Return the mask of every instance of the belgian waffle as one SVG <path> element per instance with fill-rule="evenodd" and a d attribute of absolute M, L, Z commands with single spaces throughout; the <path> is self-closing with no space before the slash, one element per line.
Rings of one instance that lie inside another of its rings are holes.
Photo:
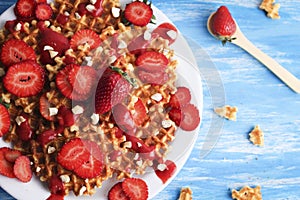
<path fill-rule="evenodd" d="M 73 191 L 75 195 L 92 195 L 95 191 L 95 187 L 101 187 L 104 181 L 115 176 L 119 179 L 132 176 L 133 173 L 142 174 L 153 165 L 153 161 L 130 150 L 126 144 L 126 137 L 116 138 L 117 125 L 113 121 L 111 112 L 101 115 L 98 123 L 92 123 L 90 118 L 93 111 L 88 109 L 77 118 L 75 125 L 65 128 L 62 134 L 43 147 L 34 139 L 45 130 L 56 128 L 57 124 L 44 119 L 39 112 L 39 100 L 43 94 L 52 105 L 57 108 L 63 105 L 69 108 L 76 107 L 77 103 L 63 96 L 57 89 L 54 82 L 56 74 L 64 67 L 64 57 L 55 57 L 56 64 L 43 66 L 47 71 L 48 80 L 43 90 L 39 96 L 27 98 L 18 98 L 6 92 L 1 82 L 1 94 L 4 101 L 10 104 L 9 110 L 11 117 L 12 129 L 4 138 L 8 142 L 12 142 L 14 147 L 30 157 L 33 171 L 41 181 L 47 183 L 54 174 L 58 174 L 64 183 L 66 194 Z M 79 18 L 76 13 L 79 4 L 88 2 L 85 0 L 56 0 L 51 6 L 54 12 L 54 19 L 45 22 L 45 25 L 55 31 L 62 33 L 69 38 L 77 31 L 83 29 L 91 29 L 98 33 L 103 42 L 101 48 L 91 51 L 85 46 L 76 50 L 69 49 L 65 54 L 77 59 L 77 64 L 84 64 L 87 57 L 92 57 L 94 65 L 103 61 L 103 57 L 107 58 L 106 63 L 121 68 L 137 81 L 137 86 L 123 103 L 134 113 L 133 106 L 137 98 L 141 99 L 146 106 L 149 117 L 137 131 L 137 137 L 141 138 L 147 145 L 155 145 L 154 154 L 163 160 L 169 150 L 170 142 L 174 140 L 176 127 L 174 123 L 170 120 L 166 111 L 166 106 L 172 93 L 176 91 L 175 85 L 176 77 L 175 71 L 177 62 L 172 59 L 174 53 L 168 47 L 167 41 L 161 38 L 157 38 L 151 42 L 149 48 L 164 53 L 170 61 L 167 71 L 169 75 L 169 81 L 163 85 L 144 84 L 135 76 L 134 69 L 135 56 L 126 50 L 120 50 L 120 56 L 113 61 L 106 55 L 110 50 L 111 39 L 114 34 L 118 33 L 118 39 L 127 43 L 135 37 L 144 34 L 147 30 L 143 28 L 126 26 L 120 22 L 120 17 L 113 16 L 111 9 L 120 7 L 119 1 L 107 0 L 103 1 L 104 8 L 102 16 L 96 18 L 86 15 Z M 63 145 L 68 141 L 77 137 L 94 141 L 99 145 L 105 154 L 105 165 L 100 175 L 90 179 L 83 179 L 59 165 L 56 160 L 57 154 Z M 21 39 L 34 48 L 38 56 L 39 31 L 36 20 L 24 23 L 24 31 L 17 31 L 13 33 L 3 29 L 0 34 L 1 44 L 10 38 Z M 28 113 L 30 126 L 34 131 L 36 136 L 28 142 L 21 141 L 15 132 L 17 124 L 16 119 L 23 112 Z M 63 26 L 57 22 L 57 16 L 61 14 L 69 16 L 69 21 Z M 111 159 L 110 153 L 118 150 L 119 154 L 116 159 Z M 153 96 L 161 96 L 161 101 Z"/>

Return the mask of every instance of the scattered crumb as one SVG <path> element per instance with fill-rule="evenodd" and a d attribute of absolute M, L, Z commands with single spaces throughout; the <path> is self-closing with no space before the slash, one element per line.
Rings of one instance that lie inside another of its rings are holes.
<path fill-rule="evenodd" d="M 262 0 L 261 4 L 260 4 L 259 8 L 266 11 L 267 12 L 267 16 L 273 19 L 278 19 L 280 18 L 279 13 L 280 4 L 279 3 L 275 3 L 274 4 L 275 0 Z"/>
<path fill-rule="evenodd" d="M 263 146 L 264 144 L 264 134 L 262 130 L 260 129 L 259 125 L 256 125 L 254 129 L 249 133 L 250 139 L 251 142 L 255 145 L 259 146 Z"/>
<path fill-rule="evenodd" d="M 177 200 L 192 200 L 192 190 L 188 187 L 186 188 L 182 188 L 180 194 L 179 199 Z"/>
<path fill-rule="evenodd" d="M 232 199 L 241 200 L 262 200 L 261 188 L 262 187 L 258 186 L 254 188 L 248 187 L 250 186 L 244 186 L 240 191 L 234 190 L 232 190 Z"/>
<path fill-rule="evenodd" d="M 218 107 L 213 110 L 220 116 L 225 118 L 229 120 L 236 121 L 236 116 L 238 109 L 237 107 L 233 107 L 228 105 L 226 105 L 222 107 Z"/>

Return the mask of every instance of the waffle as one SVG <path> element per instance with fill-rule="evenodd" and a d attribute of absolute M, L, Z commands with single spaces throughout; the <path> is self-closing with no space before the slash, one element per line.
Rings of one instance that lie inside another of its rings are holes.
<path fill-rule="evenodd" d="M 254 187 L 256 188 L 252 188 L 248 186 L 246 186 L 241 189 L 242 190 L 236 191 L 238 190 L 232 190 L 232 199 L 241 200 L 262 200 L 261 187 L 259 186 Z"/>
<path fill-rule="evenodd" d="M 253 129 L 249 134 L 250 140 L 254 145 L 260 146 L 264 146 L 264 134 L 259 125 L 256 125 Z"/>
<path fill-rule="evenodd" d="M 168 41 L 161 38 L 153 39 L 149 45 L 150 49 L 164 53 L 170 61 L 167 70 L 169 77 L 167 84 L 154 86 L 150 83 L 142 83 L 135 74 L 135 56 L 124 48 L 118 50 L 119 56 L 113 60 L 108 52 L 116 50 L 111 48 L 112 38 L 117 34 L 119 40 L 128 44 L 131 40 L 146 33 L 146 28 L 126 26 L 120 22 L 120 17 L 113 16 L 112 8 L 120 8 L 119 1 L 107 0 L 103 1 L 104 8 L 102 16 L 96 18 L 86 15 L 79 18 L 76 13 L 79 4 L 89 2 L 85 0 L 56 0 L 51 6 L 54 12 L 54 18 L 44 22 L 46 26 L 57 32 L 63 33 L 68 39 L 77 31 L 83 29 L 93 29 L 103 41 L 101 47 L 91 51 L 88 46 L 82 46 L 76 50 L 68 49 L 64 56 L 55 58 L 56 65 L 41 65 L 46 69 L 48 79 L 42 92 L 38 96 L 25 98 L 18 98 L 6 92 L 1 82 L 0 89 L 3 101 L 10 104 L 9 110 L 12 126 L 10 132 L 4 136 L 4 141 L 12 143 L 14 148 L 19 150 L 30 158 L 33 171 L 43 183 L 47 184 L 52 176 L 59 175 L 64 184 L 66 195 L 72 192 L 76 195 L 91 195 L 95 193 L 95 188 L 101 187 L 104 181 L 111 178 L 122 179 L 137 174 L 143 174 L 154 165 L 153 160 L 131 150 L 130 145 L 124 136 L 120 138 L 116 138 L 117 126 L 112 119 L 113 113 L 109 112 L 99 116 L 99 122 L 95 123 L 91 118 L 95 111 L 90 106 L 86 106 L 86 110 L 77 118 L 73 126 L 64 128 L 62 133 L 46 145 L 42 146 L 36 140 L 39 134 L 48 129 L 56 129 L 59 125 L 54 121 L 50 122 L 41 116 L 39 109 L 39 99 L 43 95 L 53 107 L 58 108 L 62 105 L 70 109 L 80 105 L 80 104 L 65 97 L 57 89 L 55 83 L 55 75 L 65 66 L 64 60 L 67 55 L 76 59 L 76 64 L 88 64 L 100 68 L 106 65 L 112 65 L 125 71 L 128 75 L 136 80 L 137 85 L 123 102 L 133 114 L 134 112 L 134 104 L 139 97 L 146 106 L 149 116 L 142 126 L 138 127 L 137 136 L 147 145 L 155 146 L 154 155 L 163 160 L 170 150 L 170 143 L 175 139 L 176 124 L 170 120 L 167 113 L 167 105 L 171 96 L 176 90 L 175 84 L 176 78 L 175 70 L 178 62 L 173 59 L 174 53 L 168 46 Z M 59 165 L 56 160 L 57 154 L 64 144 L 74 138 L 81 138 L 96 142 L 104 152 L 104 166 L 100 175 L 94 178 L 84 179 Z M 24 23 L 24 31 L 18 31 L 11 33 L 3 28 L 0 33 L 0 43 L 3 44 L 7 39 L 14 38 L 23 40 L 35 50 L 39 60 L 38 46 L 39 32 L 37 20 Z M 19 139 L 16 130 L 20 116 L 24 111 L 28 116 L 28 121 L 35 135 L 32 139 L 26 142 Z M 57 20 L 58 15 L 69 15 L 69 22 L 62 26 Z M 113 152 L 118 152 L 117 158 L 112 158 Z M 88 58 L 92 58 L 92 63 L 88 63 Z M 92 102 L 86 101 L 86 105 Z"/>

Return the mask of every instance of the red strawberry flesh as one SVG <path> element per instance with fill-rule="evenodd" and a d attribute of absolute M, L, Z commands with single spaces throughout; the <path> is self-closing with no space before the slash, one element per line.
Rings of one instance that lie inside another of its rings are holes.
<path fill-rule="evenodd" d="M 189 89 L 185 87 L 178 87 L 176 93 L 172 95 L 171 96 L 169 104 L 174 108 L 179 108 L 184 106 L 190 103 L 191 98 L 191 94 Z"/>
<path fill-rule="evenodd" d="M 175 163 L 174 162 L 170 160 L 166 160 L 164 164 L 163 164 L 165 167 L 166 168 L 162 170 L 160 169 L 156 169 L 155 171 L 156 175 L 160 178 L 163 183 L 165 183 L 173 176 L 176 171 L 177 167 Z"/>
<path fill-rule="evenodd" d="M 109 111 L 115 105 L 122 102 L 123 99 L 129 94 L 130 86 L 129 82 L 122 77 L 122 75 L 108 68 L 103 74 L 98 83 L 95 96 L 95 107 L 96 113 L 101 114 L 103 114 Z"/>
<path fill-rule="evenodd" d="M 15 6 L 15 14 L 19 17 L 24 18 L 28 18 L 33 16 L 34 14 L 35 4 L 36 4 L 35 0 L 18 0 Z"/>
<path fill-rule="evenodd" d="M 134 121 L 137 126 L 141 126 L 147 119 L 148 117 L 146 108 L 144 104 L 140 98 L 139 98 L 137 102 L 134 105 L 134 113 L 132 115 Z"/>
<path fill-rule="evenodd" d="M 26 156 L 21 156 L 17 158 L 14 164 L 14 166 L 13 168 L 15 176 L 22 182 L 29 182 L 31 179 L 33 174 L 32 172 L 29 158 Z"/>
<path fill-rule="evenodd" d="M 145 181 L 139 178 L 126 178 L 122 183 L 122 187 L 126 195 L 129 196 L 130 200 L 147 200 L 148 198 L 148 187 Z"/>
<path fill-rule="evenodd" d="M 18 150 L 13 149 L 9 149 L 9 151 L 6 151 L 4 154 L 5 159 L 10 162 L 13 163 L 15 162 L 18 157 L 22 155 L 22 153 Z"/>
<path fill-rule="evenodd" d="M 108 195 L 108 200 L 130 200 L 128 196 L 127 197 L 123 190 L 122 186 L 122 182 L 119 182 L 117 183 L 109 190 Z"/>
<path fill-rule="evenodd" d="M 1 147 L 0 150 L 0 174 L 11 178 L 15 178 L 15 175 L 13 171 L 13 163 L 10 162 L 5 159 L 5 153 L 11 150 L 10 148 L 6 147 Z"/>
<path fill-rule="evenodd" d="M 150 22 L 153 15 L 153 12 L 150 6 L 143 2 L 137 1 L 136 1 L 126 5 L 124 13 L 125 18 L 130 22 L 135 25 L 140 26 L 145 26 Z"/>
<path fill-rule="evenodd" d="M 53 58 L 51 58 L 49 51 L 50 50 L 45 50 L 45 46 L 47 46 L 54 49 L 52 50 L 58 53 L 57 54 L 55 57 L 58 56 L 63 56 L 66 50 L 67 50 L 70 48 L 70 44 L 68 39 L 62 34 L 54 31 L 48 28 L 45 28 L 41 30 L 41 39 L 39 45 L 39 51 L 41 52 L 41 56 L 40 60 L 42 64 L 54 64 L 56 63 Z"/>
<path fill-rule="evenodd" d="M 4 105 L 0 104 L 0 137 L 1 137 L 6 134 L 9 130 L 10 126 L 10 117 L 9 113 L 7 109 Z"/>
<path fill-rule="evenodd" d="M 88 29 L 84 29 L 76 32 L 72 37 L 70 42 L 71 46 L 71 48 L 76 50 L 80 45 L 83 45 L 88 44 L 90 48 L 90 49 L 94 49 L 98 47 L 101 43 L 101 40 L 98 34 L 92 30 Z"/>
<path fill-rule="evenodd" d="M 27 97 L 34 96 L 41 92 L 44 86 L 45 78 L 45 72 L 43 68 L 38 64 L 34 61 L 28 61 L 30 60 L 22 62 L 10 66 L 3 80 L 4 86 L 9 92 L 19 97 Z"/>
<path fill-rule="evenodd" d="M 186 131 L 191 131 L 196 129 L 200 122 L 200 118 L 198 109 L 192 104 L 189 104 L 185 106 L 181 109 L 182 111 L 183 117 L 181 122 L 180 127 L 181 128 Z"/>
<path fill-rule="evenodd" d="M 161 37 L 168 40 L 170 45 L 175 42 L 176 38 L 177 38 L 178 32 L 177 28 L 173 25 L 167 22 L 161 24 L 153 30 L 152 34 L 157 34 Z M 175 35 L 170 35 L 173 34 Z"/>
<path fill-rule="evenodd" d="M 80 138 L 75 138 L 66 143 L 59 152 L 57 158 L 58 163 L 68 170 L 73 170 L 80 167 L 83 164 L 89 160 L 89 155 L 90 155 L 83 142 Z"/>
<path fill-rule="evenodd" d="M 46 3 L 38 3 L 35 9 L 35 15 L 38 20 L 48 20 L 52 17 L 53 11 L 50 5 Z"/>
<path fill-rule="evenodd" d="M 212 17 L 209 25 L 212 32 L 215 36 L 220 37 L 220 39 L 229 39 L 236 31 L 236 25 L 227 7 L 226 6 L 223 6 L 219 7 L 215 14 Z"/>
<path fill-rule="evenodd" d="M 97 143 L 90 141 L 84 141 L 85 148 L 86 148 L 89 153 L 89 159 L 85 162 L 79 167 L 74 169 L 74 172 L 79 176 L 82 178 L 93 178 L 101 174 L 103 165 L 103 155 L 101 150 Z"/>
<path fill-rule="evenodd" d="M 16 39 L 11 39 L 9 40 L 8 40 L 3 44 L 1 52 L 1 62 L 7 67 L 25 60 L 36 60 L 37 57 L 36 56 L 35 52 L 32 47 L 25 43 L 24 41 Z"/>
<path fill-rule="evenodd" d="M 157 72 L 164 71 L 166 68 L 169 62 L 169 61 L 166 56 L 162 53 L 161 53 L 154 51 L 148 51 L 143 53 L 136 59 L 135 63 L 137 67 L 147 71 L 150 72 Z"/>

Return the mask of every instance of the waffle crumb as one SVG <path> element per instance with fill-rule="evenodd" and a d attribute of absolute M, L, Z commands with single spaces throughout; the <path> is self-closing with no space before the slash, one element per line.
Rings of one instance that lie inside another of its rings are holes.
<path fill-rule="evenodd" d="M 275 0 L 262 0 L 261 5 L 260 3 L 259 8 L 267 12 L 267 16 L 273 19 L 280 19 L 279 11 L 280 5 L 279 3 L 275 3 L 274 4 Z"/>
<path fill-rule="evenodd" d="M 180 194 L 179 199 L 177 200 L 192 200 L 192 190 L 188 187 L 184 188 L 182 188 Z"/>
<path fill-rule="evenodd" d="M 259 146 L 263 146 L 264 144 L 264 134 L 259 125 L 256 125 L 253 130 L 249 133 L 250 139 L 251 142 L 255 145 Z"/>
<path fill-rule="evenodd" d="M 229 120 L 236 121 L 236 117 L 238 110 L 238 108 L 234 106 L 232 106 L 226 105 L 222 107 L 218 107 L 214 109 L 215 113 L 216 113 L 221 117 L 223 117 Z"/>
<path fill-rule="evenodd" d="M 252 188 L 248 186 L 246 186 L 241 189 L 242 190 L 236 191 L 238 190 L 232 190 L 232 199 L 241 200 L 262 200 L 261 187 L 259 186 L 254 187 L 256 188 Z"/>

